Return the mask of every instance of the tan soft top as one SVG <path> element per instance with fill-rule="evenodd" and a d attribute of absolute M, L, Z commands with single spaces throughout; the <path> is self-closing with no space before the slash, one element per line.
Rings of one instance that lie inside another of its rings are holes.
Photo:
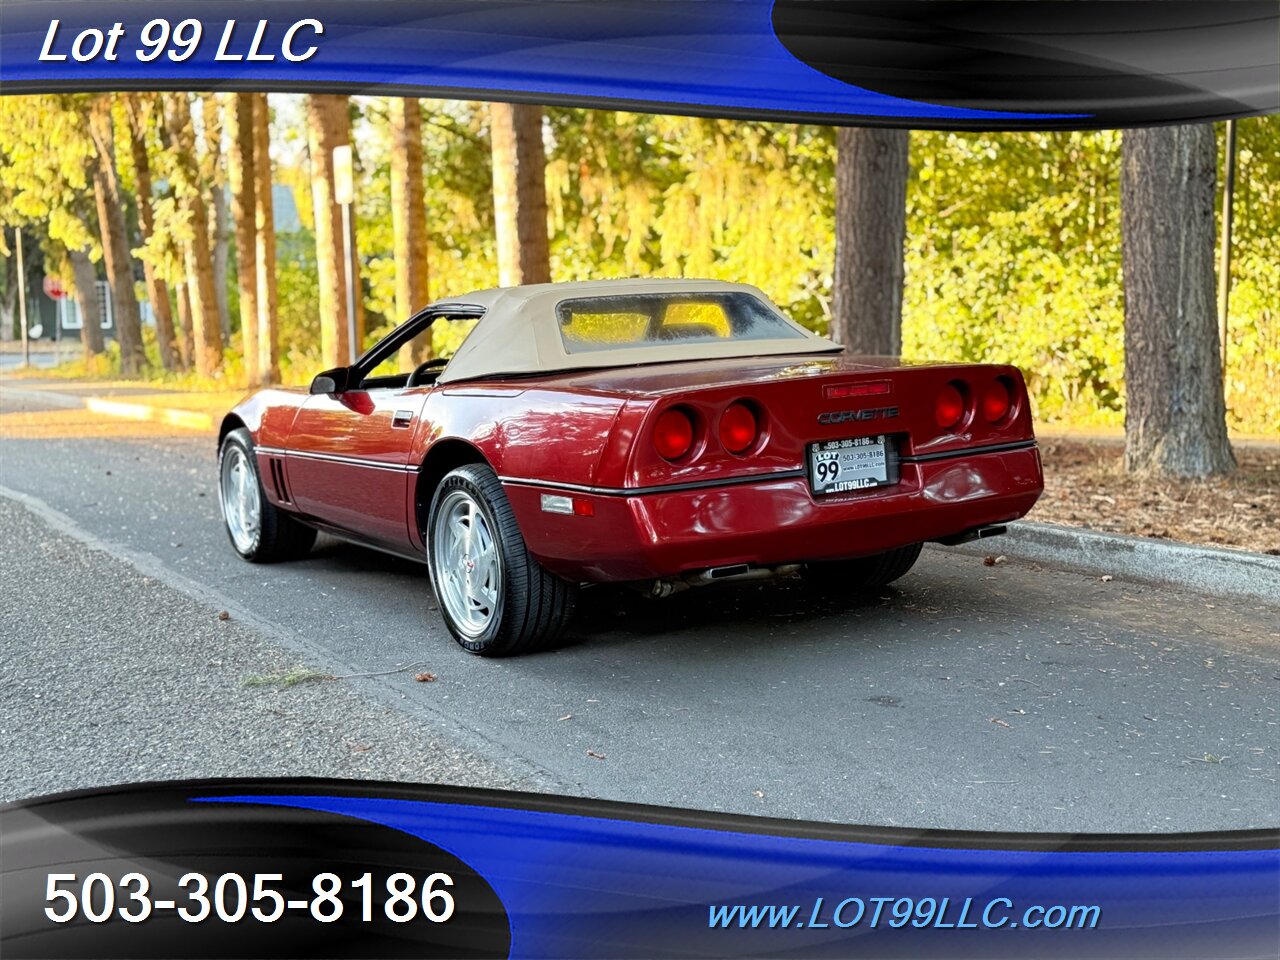
<path fill-rule="evenodd" d="M 440 375 L 437 382 L 453 382 L 505 374 L 526 374 L 607 367 L 619 367 L 690 360 L 840 352 L 840 346 L 803 328 L 780 312 L 755 286 L 708 280 L 672 280 L 622 279 L 495 288 L 440 300 L 431 306 L 446 311 L 451 307 L 483 307 L 485 313 Z M 727 339 L 721 342 L 674 342 L 638 347 L 567 352 L 559 328 L 556 309 L 561 302 L 581 298 L 667 294 L 736 294 L 748 294 L 772 309 L 787 324 L 803 335 L 798 338 L 756 339 Z"/>

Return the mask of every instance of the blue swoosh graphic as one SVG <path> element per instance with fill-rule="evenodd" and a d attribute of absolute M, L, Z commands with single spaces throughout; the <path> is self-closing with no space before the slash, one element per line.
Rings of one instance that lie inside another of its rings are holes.
<path fill-rule="evenodd" d="M 512 957 L 550 957 L 589 953 L 642 953 L 645 943 L 676 941 L 687 955 L 749 953 L 847 956 L 855 935 L 860 955 L 945 956 L 958 949 L 966 956 L 1024 956 L 1034 947 L 1042 955 L 1156 957 L 1256 955 L 1257 944 L 1274 944 L 1280 918 L 1276 892 L 1280 850 L 1078 851 L 950 849 L 779 836 L 480 805 L 341 796 L 243 795 L 192 798 L 198 802 L 275 805 L 338 814 L 393 828 L 441 847 L 470 865 L 490 884 L 509 912 Z M 1076 931 L 877 929 L 708 930 L 708 905 L 733 903 L 808 904 L 823 896 L 829 908 L 845 896 L 951 897 L 954 912 L 966 896 L 980 904 L 1005 896 L 1015 904 L 1100 904 L 1103 911 L 1097 929 Z"/>
<path fill-rule="evenodd" d="M 131 0 L 129 4 L 84 0 L 5 0 L 0 38 L 0 84 L 144 83 L 157 88 L 165 83 L 214 86 L 220 82 L 255 83 L 266 89 L 333 83 L 379 92 L 379 87 L 519 95 L 536 98 L 655 107 L 740 110 L 876 119 L 1028 121 L 1070 119 L 1088 114 L 1029 113 L 961 108 L 908 100 L 847 84 L 801 62 L 778 41 L 771 21 L 772 0 L 551 0 L 537 3 L 506 0 L 319 0 L 264 0 L 252 4 L 241 0 Z M 106 29 L 119 19 L 128 31 L 116 62 L 38 61 L 52 18 L 61 19 L 57 52 L 66 54 L 75 36 L 85 28 Z M 135 58 L 141 27 L 156 16 L 175 24 L 189 17 L 203 22 L 202 42 L 189 60 L 174 62 L 163 56 L 147 64 Z M 227 18 L 241 18 L 230 49 L 245 52 L 260 18 L 271 21 L 264 50 L 276 50 L 275 62 L 220 62 L 214 59 Z M 277 51 L 287 25 L 311 16 L 326 26 L 316 55 L 303 63 L 284 62 Z"/>

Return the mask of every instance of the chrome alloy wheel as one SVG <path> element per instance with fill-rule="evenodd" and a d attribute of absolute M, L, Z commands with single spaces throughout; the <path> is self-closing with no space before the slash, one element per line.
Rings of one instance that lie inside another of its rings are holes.
<path fill-rule="evenodd" d="M 500 549 L 482 509 L 468 492 L 459 489 L 448 492 L 439 505 L 432 533 L 432 560 L 439 599 L 458 631 L 470 638 L 482 636 L 497 614 L 502 585 L 502 567 Z"/>
<path fill-rule="evenodd" d="M 246 452 L 237 444 L 228 444 L 222 460 L 219 489 L 221 509 L 230 535 L 237 550 L 246 554 L 254 549 L 259 539 L 261 523 L 261 493 L 255 472 Z"/>

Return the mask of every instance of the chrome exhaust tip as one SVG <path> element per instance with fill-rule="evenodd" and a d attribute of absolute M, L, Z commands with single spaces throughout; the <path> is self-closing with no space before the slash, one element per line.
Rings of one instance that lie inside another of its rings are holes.
<path fill-rule="evenodd" d="M 934 542 L 948 546 L 954 546 L 982 539 L 1003 535 L 1007 533 L 1007 526 L 1003 524 L 990 524 L 969 529 L 958 534 L 938 539 Z"/>
<path fill-rule="evenodd" d="M 660 598 L 669 596 L 691 588 L 726 582 L 737 582 L 770 579 L 795 573 L 801 569 L 801 565 L 793 563 L 767 567 L 758 567 L 743 563 L 708 568 L 676 577 L 651 581 L 642 591 L 651 597 Z"/>

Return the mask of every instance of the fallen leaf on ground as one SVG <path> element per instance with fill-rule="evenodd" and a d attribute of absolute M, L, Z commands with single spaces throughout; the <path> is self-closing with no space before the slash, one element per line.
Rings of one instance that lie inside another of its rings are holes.
<path fill-rule="evenodd" d="M 433 682 L 437 679 L 435 674 L 427 672 L 416 674 L 414 679 L 418 682 Z"/>
<path fill-rule="evenodd" d="M 586 755 L 591 758 L 599 760 L 606 760 L 606 755 L 597 752 L 589 749 L 586 751 Z"/>
<path fill-rule="evenodd" d="M 1011 729 L 1011 725 L 1005 721 L 999 718 L 995 717 L 989 718 L 990 722 L 998 726 Z"/>

